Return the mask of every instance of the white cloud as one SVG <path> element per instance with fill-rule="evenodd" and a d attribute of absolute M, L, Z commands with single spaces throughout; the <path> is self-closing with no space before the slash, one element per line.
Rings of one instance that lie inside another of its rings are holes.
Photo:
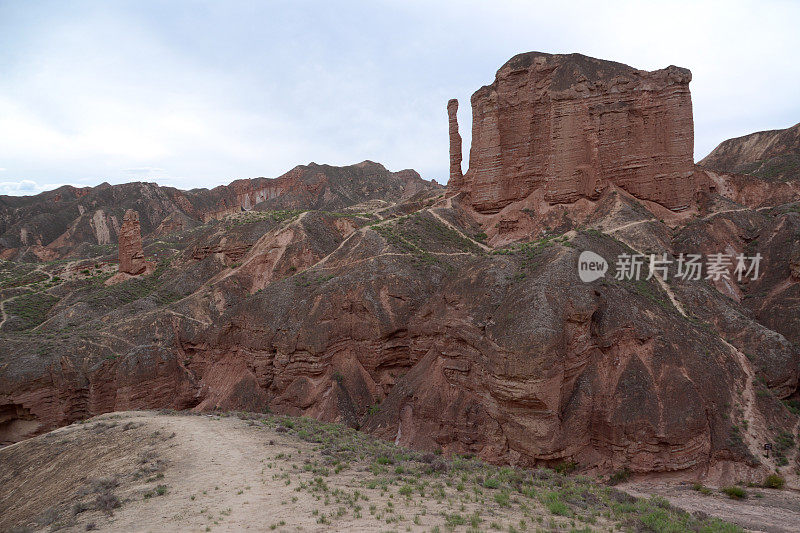
<path fill-rule="evenodd" d="M 426 178 L 448 179 L 446 100 L 457 96 L 466 170 L 470 137 L 470 94 L 491 80 L 501 64 L 516 53 L 532 50 L 557 53 L 578 52 L 651 70 L 674 64 L 691 68 L 697 159 L 724 139 L 757 130 L 790 126 L 800 120 L 800 108 L 795 94 L 800 78 L 800 65 L 790 52 L 800 48 L 800 32 L 795 31 L 800 5 L 779 1 L 700 2 L 681 0 L 674 3 L 576 1 L 569 4 L 464 0 L 450 2 L 308 3 L 252 4 L 232 0 L 223 4 L 170 2 L 155 8 L 151 2 L 51 4 L 47 10 L 27 10 L 14 3 L 0 4 L 0 162 L 18 178 L 38 185 L 55 182 L 91 184 L 137 180 L 164 182 L 183 188 L 218 185 L 239 177 L 274 176 L 311 161 L 341 165 L 372 159 L 392 169 L 415 168 Z M 11 181 L 6 189 L 30 191 L 32 185 Z"/>
<path fill-rule="evenodd" d="M 6 181 L 0 182 L 0 194 L 5 195 L 21 196 L 22 195 L 34 195 L 47 190 L 51 190 L 59 187 L 63 184 L 50 184 L 52 183 L 40 184 L 31 180 L 22 180 L 18 181 Z"/>

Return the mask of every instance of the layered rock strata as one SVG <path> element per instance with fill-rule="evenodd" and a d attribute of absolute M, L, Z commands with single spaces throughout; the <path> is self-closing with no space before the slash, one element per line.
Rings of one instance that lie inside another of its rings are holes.
<path fill-rule="evenodd" d="M 473 122 L 469 169 L 462 180 L 457 180 L 450 186 L 466 194 L 473 208 L 482 213 L 495 213 L 507 205 L 538 193 L 550 204 L 571 203 L 581 198 L 596 198 L 608 184 L 615 184 L 638 198 L 654 201 L 676 211 L 690 205 L 694 191 L 693 175 L 693 125 L 689 70 L 673 66 L 650 72 L 635 69 L 619 63 L 595 59 L 578 54 L 558 55 L 531 52 L 515 56 L 500 68 L 493 83 L 478 90 L 471 98 Z"/>

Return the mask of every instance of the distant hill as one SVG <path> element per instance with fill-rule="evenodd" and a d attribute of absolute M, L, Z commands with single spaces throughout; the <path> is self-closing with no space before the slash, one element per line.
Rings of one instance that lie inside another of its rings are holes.
<path fill-rule="evenodd" d="M 152 183 L 141 182 L 80 188 L 67 186 L 33 196 L 0 196 L 0 258 L 53 259 L 76 253 L 81 256 L 92 252 L 89 248 L 115 244 L 124 213 L 128 208 L 139 211 L 143 235 L 160 234 L 189 228 L 196 224 L 237 212 L 259 208 L 280 209 L 341 209 L 369 200 L 396 201 L 406 199 L 424 190 L 441 188 L 435 182 L 423 180 L 413 169 L 391 172 L 377 162 L 365 161 L 354 165 L 338 167 L 313 163 L 297 167 L 275 179 L 261 178 L 237 180 L 229 184 L 211 189 L 196 189 L 185 191 Z"/>
<path fill-rule="evenodd" d="M 791 128 L 758 132 L 724 141 L 698 164 L 716 171 L 752 175 L 765 179 L 787 181 L 800 179 L 800 122 Z"/>

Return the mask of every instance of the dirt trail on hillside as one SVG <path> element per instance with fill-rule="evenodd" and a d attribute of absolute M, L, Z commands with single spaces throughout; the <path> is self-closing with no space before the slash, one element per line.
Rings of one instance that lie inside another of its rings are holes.
<path fill-rule="evenodd" d="M 281 485 L 273 482 L 265 472 L 264 461 L 270 455 L 294 452 L 300 444 L 269 446 L 263 432 L 247 430 L 244 424 L 221 423 L 206 416 L 177 416 L 159 420 L 147 419 L 148 425 L 164 425 L 163 431 L 173 431 L 177 435 L 164 456 L 169 465 L 164 480 L 168 492 L 165 496 L 135 503 L 117 512 L 110 526 L 115 530 L 128 531 L 151 531 L 204 530 L 207 526 L 216 531 L 264 530 L 283 521 L 313 529 L 314 522 L 309 518 L 302 520 L 307 514 L 299 516 L 296 510 L 280 503 L 290 497 Z"/>
<path fill-rule="evenodd" d="M 96 426 L 134 427 L 109 441 L 98 441 L 96 447 L 104 451 L 71 458 L 48 469 L 45 477 L 28 474 L 31 465 L 23 465 L 20 474 L 29 478 L 7 491 L 0 489 L 0 531 L 6 531 L 20 512 L 29 514 L 28 528 L 45 531 L 57 524 L 67 531 L 84 531 L 87 524 L 94 524 L 99 530 L 124 531 L 219 531 L 264 530 L 282 522 L 313 530 L 316 524 L 308 512 L 299 513 L 299 507 L 318 505 L 308 493 L 297 493 L 271 478 L 275 470 L 292 470 L 288 461 L 272 460 L 273 468 L 268 471 L 264 463 L 272 456 L 283 453 L 289 455 L 310 447 L 304 442 L 284 442 L 276 435 L 248 427 L 243 421 L 212 416 L 162 416 L 146 413 L 119 413 L 93 419 L 93 423 L 69 426 L 37 439 L 47 439 L 32 450 L 26 450 L 26 455 L 42 454 L 39 458 L 32 457 L 32 464 L 38 467 L 49 460 L 43 455 L 74 443 L 88 451 L 90 442 L 75 441 L 79 432 L 87 432 L 95 442 Z M 82 501 L 91 503 L 93 495 L 81 497 L 80 492 L 59 509 L 59 503 L 73 487 L 92 486 L 93 480 L 113 477 L 120 481 L 113 491 L 123 504 L 110 514 L 92 510 L 75 515 L 71 507 Z M 132 481 L 128 473 L 146 460 L 162 466 Z M 41 492 L 38 487 L 48 484 L 54 475 L 59 478 L 56 490 Z M 31 441 L 24 441 L 3 449 L 3 458 L 16 447 L 31 447 Z M 164 495 L 158 494 L 158 486 L 166 486 Z M 48 516 L 37 516 L 36 509 Z"/>
<path fill-rule="evenodd" d="M 672 504 L 693 513 L 704 513 L 733 523 L 752 531 L 762 531 L 768 533 L 796 533 L 800 528 L 800 494 L 794 491 L 758 488 L 747 488 L 748 498 L 744 500 L 733 500 L 718 491 L 705 495 L 695 490 L 687 483 L 672 483 L 651 481 L 622 484 L 621 489 L 634 496 L 641 497 L 659 496 L 665 498 Z"/>

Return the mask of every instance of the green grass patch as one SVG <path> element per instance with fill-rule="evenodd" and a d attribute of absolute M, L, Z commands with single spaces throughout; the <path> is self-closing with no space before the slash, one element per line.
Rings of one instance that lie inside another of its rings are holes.
<path fill-rule="evenodd" d="M 36 292 L 21 295 L 12 300 L 6 302 L 5 309 L 8 316 L 15 316 L 21 319 L 19 323 L 11 323 L 17 326 L 13 329 L 22 330 L 28 330 L 37 326 L 46 320 L 48 313 L 59 300 L 59 298 L 43 292 Z"/>

